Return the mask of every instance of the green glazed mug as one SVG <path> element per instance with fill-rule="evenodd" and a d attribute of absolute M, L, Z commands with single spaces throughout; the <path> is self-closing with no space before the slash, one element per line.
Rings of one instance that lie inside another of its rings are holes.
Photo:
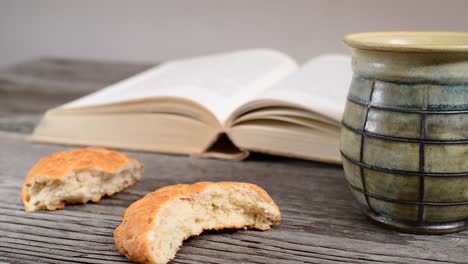
<path fill-rule="evenodd" d="M 352 193 L 369 218 L 383 225 L 405 232 L 425 234 L 440 234 L 464 230 L 468 224 L 468 33 L 444 32 L 376 32 L 351 34 L 344 37 L 344 42 L 353 49 L 353 77 L 342 122 L 341 151 L 345 175 Z"/>

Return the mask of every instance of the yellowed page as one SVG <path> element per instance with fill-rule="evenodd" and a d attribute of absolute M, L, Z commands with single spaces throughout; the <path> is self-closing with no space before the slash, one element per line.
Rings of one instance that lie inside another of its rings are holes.
<path fill-rule="evenodd" d="M 298 105 L 298 106 L 323 115 L 340 122 L 344 108 L 348 89 L 352 78 L 351 63 L 351 59 L 349 56 L 336 54 L 329 54 L 312 59 L 302 66 L 298 71 L 257 95 L 248 103 L 240 108 L 254 104 L 258 101 L 281 101 L 285 103 Z"/>
<path fill-rule="evenodd" d="M 218 54 L 168 62 L 94 93 L 64 105 L 58 109 L 68 109 L 88 107 L 150 98 L 173 97 L 191 100 L 209 109 L 217 118 L 219 122 L 223 123 L 230 113 L 253 97 L 292 73 L 297 69 L 297 64 L 290 58 L 284 54 L 277 51 L 264 49 L 257 49 Z"/>

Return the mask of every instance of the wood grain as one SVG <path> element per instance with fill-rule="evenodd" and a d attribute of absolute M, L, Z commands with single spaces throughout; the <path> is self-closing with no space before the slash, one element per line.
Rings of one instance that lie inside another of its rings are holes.
<path fill-rule="evenodd" d="M 151 65 L 139 65 L 126 63 L 104 62 L 73 60 L 68 59 L 44 58 L 16 65 L 0 71 L 0 130 L 24 133 L 30 133 L 44 111 L 85 95 L 149 68 Z"/>
<path fill-rule="evenodd" d="M 144 163 L 146 171 L 144 180 L 133 187 L 95 204 L 68 206 L 62 211 L 28 213 L 24 212 L 19 194 L 23 179 L 30 168 L 40 157 L 66 148 L 61 146 L 32 144 L 25 140 L 25 134 L 30 132 L 43 110 L 71 99 L 144 69 L 146 65 L 138 65 L 47 59 L 24 64 L 15 70 L 9 69 L 0 74 L 0 90 L 22 99 L 14 103 L 0 96 L 0 133 L 0 256 L 0 263 L 127 263 L 114 246 L 112 235 L 114 228 L 120 223 L 121 215 L 127 206 L 147 193 L 165 185 L 203 181 L 243 181 L 258 184 L 267 190 L 280 207 L 283 215 L 282 223 L 265 232 L 251 230 L 207 232 L 197 238 L 188 239 L 172 263 L 468 263 L 468 232 L 439 236 L 417 236 L 384 229 L 371 223 L 361 214 L 348 189 L 341 168 L 313 162 L 256 155 L 243 162 L 226 161 L 149 153 L 129 153 Z M 46 95 L 37 102 L 31 103 L 30 92 L 36 94 L 57 94 L 49 100 Z M 55 87 L 56 91 L 44 91 L 45 87 Z"/>

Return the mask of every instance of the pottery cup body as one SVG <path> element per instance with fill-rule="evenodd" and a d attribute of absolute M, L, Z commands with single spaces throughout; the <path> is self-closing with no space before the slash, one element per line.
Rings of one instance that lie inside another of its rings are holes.
<path fill-rule="evenodd" d="M 382 224 L 405 232 L 435 234 L 455 232 L 466 228 L 468 217 L 468 46 L 468 34 L 458 33 L 394 33 L 368 33 L 348 35 L 344 41 L 353 48 L 353 77 L 342 122 L 341 149 L 344 170 L 351 192 L 370 218 Z"/>

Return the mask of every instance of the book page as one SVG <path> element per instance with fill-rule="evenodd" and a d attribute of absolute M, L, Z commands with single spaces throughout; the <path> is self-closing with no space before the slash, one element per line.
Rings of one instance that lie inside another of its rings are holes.
<path fill-rule="evenodd" d="M 305 63 L 298 71 L 281 81 L 273 85 L 272 87 L 257 95 L 254 99 L 269 99 L 286 101 L 291 103 L 295 103 L 339 121 L 344 110 L 347 94 L 352 77 L 351 60 L 349 56 L 337 54 L 329 54 L 314 58 Z"/>
<path fill-rule="evenodd" d="M 298 68 L 296 63 L 289 57 L 277 51 L 261 49 L 227 53 L 169 62 L 155 67 L 135 76 L 110 86 L 99 91 L 64 105 L 60 108 L 70 109 L 122 102 L 132 100 L 156 97 L 178 97 L 195 101 L 212 111 L 222 124 L 229 114 L 239 106 L 293 72 Z"/>

